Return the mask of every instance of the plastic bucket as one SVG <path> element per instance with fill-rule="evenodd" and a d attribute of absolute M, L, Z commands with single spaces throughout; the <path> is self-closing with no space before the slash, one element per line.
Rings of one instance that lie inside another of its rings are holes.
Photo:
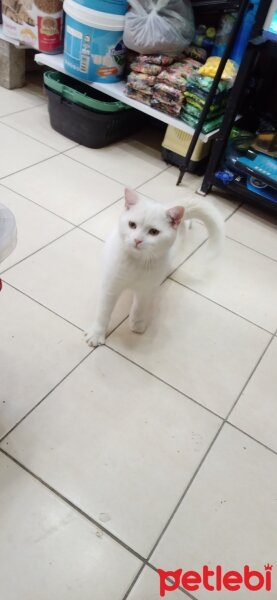
<path fill-rule="evenodd" d="M 128 8 L 128 4 L 127 0 L 74 0 L 79 4 L 88 8 L 101 12 L 121 15 L 125 15 Z"/>
<path fill-rule="evenodd" d="M 65 36 L 64 59 L 65 69 L 70 75 L 89 82 L 113 83 L 122 80 L 124 73 L 126 51 L 123 42 L 124 16 L 96 11 L 88 8 L 77 3 L 72 0 L 65 0 L 64 5 L 64 10 L 66 14 L 65 25 Z"/>

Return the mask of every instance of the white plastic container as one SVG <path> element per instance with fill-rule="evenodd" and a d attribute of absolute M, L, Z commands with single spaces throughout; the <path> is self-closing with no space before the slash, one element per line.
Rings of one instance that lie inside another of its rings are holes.
<path fill-rule="evenodd" d="M 65 68 L 66 72 L 73 76 L 88 82 L 92 82 L 113 83 L 121 80 L 124 74 L 125 58 L 126 51 L 123 42 L 123 34 L 125 17 L 122 15 L 99 12 L 81 5 L 73 0 L 65 0 L 64 5 L 64 10 L 66 14 L 65 25 L 65 36 L 64 59 Z"/>
<path fill-rule="evenodd" d="M 12 252 L 16 246 L 17 242 L 17 231 L 15 218 L 13 214 L 9 209 L 4 206 L 0 204 L 0 263 L 8 257 Z"/>

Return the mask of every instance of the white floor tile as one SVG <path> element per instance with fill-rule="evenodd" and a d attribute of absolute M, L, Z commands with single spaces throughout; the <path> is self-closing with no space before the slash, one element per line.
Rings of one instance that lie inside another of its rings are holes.
<path fill-rule="evenodd" d="M 13 253 L 0 265 L 0 269 L 4 270 L 21 260 L 69 230 L 72 226 L 58 217 L 43 209 L 39 206 L 6 188 L 0 185 L 0 202 L 9 208 L 13 213 L 16 219 L 17 225 L 17 238 L 18 236 L 17 246 Z"/>
<path fill-rule="evenodd" d="M 1 592 L 4 600 L 29 600 L 33 598 L 40 600 L 49 600 L 54 597 L 63 600 L 92 600 L 106 600 L 110 598 L 121 600 L 139 569 L 141 563 L 127 551 L 71 508 L 40 483 L 3 455 L 0 455 L 0 512 L 2 516 L 1 523 L 0 558 L 1 582 Z"/>
<path fill-rule="evenodd" d="M 208 565 L 211 569 L 220 564 L 224 570 L 243 570 L 244 564 L 264 572 L 265 563 L 274 563 L 277 550 L 277 530 L 274 524 L 277 518 L 277 456 L 227 425 L 217 440 L 151 559 L 152 564 L 163 569 L 201 570 L 204 565 Z M 254 594 L 244 588 L 237 592 L 239 600 L 249 600 L 254 596 L 262 600 L 276 596 L 276 580 L 272 594 L 263 590 Z M 211 598 L 213 592 L 202 589 L 192 594 L 199 600 Z M 220 594 L 223 598 L 236 597 L 235 593 L 224 590 Z"/>
<path fill-rule="evenodd" d="M 163 202 L 172 201 L 172 205 L 179 203 L 183 200 L 186 201 L 190 200 L 195 196 L 197 201 L 202 198 L 195 192 L 200 186 L 203 178 L 187 173 L 185 176 L 181 185 L 176 187 L 179 172 L 178 168 L 170 167 L 170 168 L 151 181 L 143 185 L 139 189 L 140 192 L 156 200 Z M 231 200 L 227 200 L 222 194 L 214 194 L 212 193 L 203 198 L 203 202 L 208 201 L 215 205 L 219 210 L 224 218 L 228 217 L 235 209 L 238 205 L 238 203 Z"/>
<path fill-rule="evenodd" d="M 183 266 L 174 273 L 173 279 L 197 291 L 269 331 L 275 332 L 277 325 L 277 263 L 234 241 L 226 239 L 223 259 L 211 275 L 201 281 L 194 281 L 190 278 L 198 269 L 198 265 L 204 262 L 206 247 L 202 248 Z"/>
<path fill-rule="evenodd" d="M 42 161 L 55 155 L 56 151 L 8 127 L 2 123 L 0 123 L 0 131 L 1 147 L 5 150 L 1 152 L 0 171 L 0 178 L 6 177 L 20 170 L 25 169 L 33 164 Z"/>
<path fill-rule="evenodd" d="M 127 186 L 135 187 L 143 183 L 149 179 L 159 174 L 162 170 L 166 169 L 166 164 L 160 159 L 160 152 L 134 139 L 131 138 L 102 149 L 90 149 L 80 146 L 67 152 L 67 155 L 96 170 L 118 181 Z"/>
<path fill-rule="evenodd" d="M 49 117 L 47 105 L 45 102 L 44 104 L 34 108 L 2 118 L 2 122 L 7 125 L 12 127 L 17 130 L 36 139 L 36 140 L 53 148 L 58 151 L 62 152 L 75 146 L 76 143 L 58 133 L 51 127 Z"/>
<path fill-rule="evenodd" d="M 270 215 L 265 212 L 259 211 L 247 205 L 246 205 L 241 208 L 232 216 L 228 222 L 226 230 L 226 235 L 244 244 L 257 251 L 277 260 L 277 220 L 271 213 Z"/>
<path fill-rule="evenodd" d="M 1 293 L 0 301 L 1 361 L 0 419 L 0 436 L 4 434 L 12 427 L 36 404 L 89 352 L 82 342 L 80 331 L 18 292 L 4 284 Z"/>
<path fill-rule="evenodd" d="M 4 184 L 13 190 L 20 193 L 44 207 L 75 224 L 79 224 L 123 196 L 123 186 L 65 156 L 59 155 L 49 161 L 33 167 L 6 179 Z"/>
<path fill-rule="evenodd" d="M 257 439 L 277 452 L 277 407 L 276 403 L 277 387 L 277 375 L 276 371 L 277 359 L 277 339 L 275 338 L 269 347 L 257 369 L 243 393 L 237 405 L 229 418 L 230 421 Z"/>
<path fill-rule="evenodd" d="M 15 90 L 8 90 L 0 86 L 0 118 L 6 115 L 14 113 L 18 111 L 22 111 L 29 108 L 43 103 L 44 101 L 42 98 L 33 93 L 28 88 L 24 88 Z"/>
<path fill-rule="evenodd" d="M 87 233 L 79 229 L 75 229 L 25 261 L 14 267 L 5 274 L 4 279 L 74 324 L 81 328 L 86 328 L 91 324 L 96 310 L 96 302 L 100 285 L 102 259 L 104 244 Z M 128 295 L 125 294 L 119 302 L 112 318 L 110 328 L 111 329 L 120 323 L 123 318 L 127 316 L 129 307 Z M 79 332 L 80 338 L 82 338 L 82 332 Z"/>
<path fill-rule="evenodd" d="M 104 526 L 138 552 L 146 556 L 153 546 L 219 427 L 222 421 L 106 348 L 100 348 L 93 353 L 20 427 L 3 442 L 3 447 L 43 479 L 99 522 L 103 521 Z"/>
<path fill-rule="evenodd" d="M 156 305 L 156 312 L 145 334 L 139 335 L 131 332 L 126 321 L 117 329 L 108 340 L 108 344 L 135 362 L 163 379 L 184 393 L 221 415 L 225 416 L 237 397 L 269 340 L 271 336 L 262 330 L 209 301 L 169 280 L 161 289 L 160 297 Z"/>
<path fill-rule="evenodd" d="M 82 229 L 98 237 L 104 241 L 106 240 L 116 226 L 118 222 L 120 216 L 124 210 L 124 202 L 123 198 L 104 210 L 96 216 L 91 218 L 82 225 Z"/>
<path fill-rule="evenodd" d="M 160 581 L 158 573 L 148 567 L 145 567 L 141 575 L 138 579 L 131 592 L 127 600 L 161 600 L 160 589 Z M 175 600 L 187 600 L 187 598 L 180 590 L 168 592 L 168 599 Z"/>

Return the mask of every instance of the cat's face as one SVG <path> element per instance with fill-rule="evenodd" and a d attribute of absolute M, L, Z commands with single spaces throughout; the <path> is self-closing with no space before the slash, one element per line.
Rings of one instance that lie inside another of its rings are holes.
<path fill-rule="evenodd" d="M 180 206 L 169 209 L 167 209 L 160 203 L 140 197 L 133 191 L 125 189 L 125 211 L 120 218 L 119 229 L 121 237 L 126 247 L 126 251 L 134 257 L 145 261 L 154 260 L 165 255 L 176 239 L 177 229 L 184 216 L 184 208 Z"/>

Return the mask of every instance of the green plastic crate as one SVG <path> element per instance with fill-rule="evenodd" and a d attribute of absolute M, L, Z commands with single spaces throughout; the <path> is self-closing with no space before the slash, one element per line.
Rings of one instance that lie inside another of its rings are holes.
<path fill-rule="evenodd" d="M 73 103 L 92 110 L 103 113 L 110 113 L 130 109 L 130 107 L 122 102 L 113 100 L 111 97 L 90 87 L 90 86 L 61 73 L 54 71 L 48 71 L 44 73 L 44 85 L 49 89 L 57 93 L 65 99 Z"/>

